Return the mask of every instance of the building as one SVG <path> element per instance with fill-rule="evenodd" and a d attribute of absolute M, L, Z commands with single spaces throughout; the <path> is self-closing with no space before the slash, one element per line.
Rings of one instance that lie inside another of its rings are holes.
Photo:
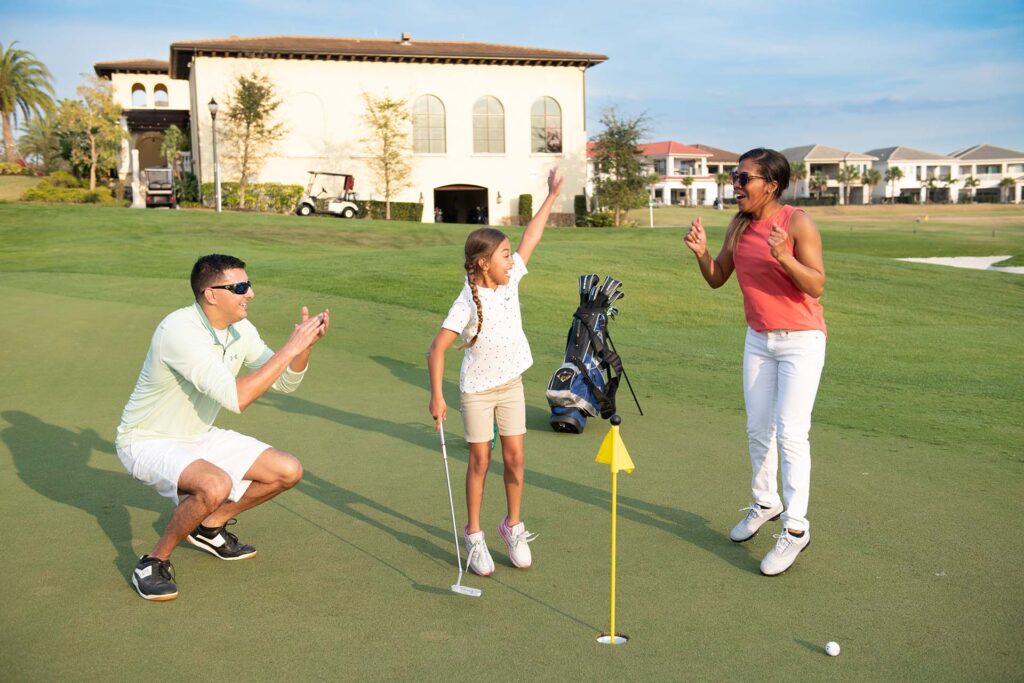
<path fill-rule="evenodd" d="M 882 183 L 871 189 L 872 201 L 899 201 L 907 203 L 942 202 L 957 202 L 960 193 L 957 160 L 949 156 L 919 150 L 903 146 L 897 146 L 871 150 L 865 153 L 878 159 L 871 164 L 882 175 Z M 892 179 L 893 169 L 898 169 L 902 177 Z"/>
<path fill-rule="evenodd" d="M 566 178 L 565 189 L 553 211 L 572 221 L 573 195 L 582 192 L 586 181 L 586 70 L 608 58 L 600 54 L 467 42 L 415 41 L 406 33 L 399 40 L 276 36 L 175 42 L 170 47 L 169 77 L 187 86 L 194 166 L 201 184 L 214 180 L 213 131 L 208 102 L 226 103 L 240 74 L 259 73 L 270 80 L 281 103 L 275 116 L 287 129 L 255 181 L 304 184 L 308 170 L 353 173 L 360 198 L 382 199 L 382 193 L 370 169 L 369 131 L 363 123 L 364 93 L 408 101 L 413 118 L 411 185 L 392 200 L 424 203 L 424 221 L 432 221 L 438 208 L 444 221 L 469 222 L 477 218 L 497 225 L 516 220 L 519 195 L 545 196 L 547 170 L 558 164 Z M 222 178 L 232 179 L 221 151 Z"/>
<path fill-rule="evenodd" d="M 961 192 L 967 192 L 974 201 L 996 202 L 1003 201 L 1021 203 L 1024 184 L 1024 153 L 986 144 L 980 144 L 954 151 L 950 156 L 958 162 L 958 172 L 961 179 Z"/>
<path fill-rule="evenodd" d="M 859 181 L 852 182 L 841 182 L 843 173 L 855 168 L 861 179 L 873 161 L 878 161 L 874 156 L 844 150 L 819 144 L 782 149 L 781 152 L 792 164 L 803 163 L 808 176 L 804 179 L 791 181 L 793 196 L 805 198 L 815 195 L 836 197 L 839 204 L 868 204 L 869 195 Z M 822 185 L 818 187 L 815 178 L 821 178 Z M 813 194 L 811 185 L 815 186 Z"/>
<path fill-rule="evenodd" d="M 113 101 L 122 108 L 122 125 L 128 132 L 130 149 L 138 150 L 141 168 L 166 165 L 166 161 L 160 153 L 164 131 L 172 124 L 187 132 L 190 126 L 189 90 L 187 82 L 171 79 L 168 74 L 168 62 L 154 59 L 134 59 L 130 60 L 101 62 L 94 64 L 94 70 L 98 78 L 110 80 Z M 129 172 L 129 158 L 126 154 L 122 164 L 122 176 Z M 186 170 L 191 170 L 187 154 L 184 160 Z"/>

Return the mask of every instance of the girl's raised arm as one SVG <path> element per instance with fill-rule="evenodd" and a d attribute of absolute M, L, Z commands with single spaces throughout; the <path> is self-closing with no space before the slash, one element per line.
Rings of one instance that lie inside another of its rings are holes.
<path fill-rule="evenodd" d="M 560 193 L 565 180 L 556 166 L 550 172 L 547 180 L 549 192 L 543 203 L 527 226 L 517 250 L 524 264 L 527 264 L 534 250 L 541 239 L 552 207 Z"/>

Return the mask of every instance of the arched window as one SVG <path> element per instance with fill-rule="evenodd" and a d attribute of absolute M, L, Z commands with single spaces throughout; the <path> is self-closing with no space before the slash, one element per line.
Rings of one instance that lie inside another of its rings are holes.
<path fill-rule="evenodd" d="M 503 107 L 497 99 L 491 96 L 484 96 L 475 102 L 473 112 L 473 131 L 474 153 L 505 153 L 504 118 L 504 112 Z"/>
<path fill-rule="evenodd" d="M 167 107 L 169 103 L 168 91 L 166 86 L 162 84 L 157 84 L 154 89 L 154 105 L 157 107 Z"/>
<path fill-rule="evenodd" d="M 145 87 L 141 83 L 137 83 L 132 86 L 132 106 L 135 108 L 147 107 L 147 95 Z"/>
<path fill-rule="evenodd" d="M 531 109 L 531 151 L 535 153 L 561 153 L 562 147 L 561 108 L 554 98 L 544 96 L 535 101 Z"/>
<path fill-rule="evenodd" d="M 414 153 L 446 153 L 446 135 L 445 108 L 440 99 L 432 95 L 423 95 L 416 100 L 413 111 L 414 145 Z"/>

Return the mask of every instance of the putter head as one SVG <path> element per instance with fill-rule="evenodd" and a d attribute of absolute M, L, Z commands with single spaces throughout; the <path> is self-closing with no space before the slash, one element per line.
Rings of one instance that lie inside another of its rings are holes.
<path fill-rule="evenodd" d="M 480 597 L 482 593 L 480 589 L 464 586 L 458 583 L 456 583 L 450 587 L 452 592 L 473 597 Z"/>

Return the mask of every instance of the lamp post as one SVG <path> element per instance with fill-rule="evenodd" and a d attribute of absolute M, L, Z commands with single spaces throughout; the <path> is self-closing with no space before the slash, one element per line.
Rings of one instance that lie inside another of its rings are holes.
<path fill-rule="evenodd" d="M 213 142 L 213 154 L 215 183 L 216 211 L 221 213 L 222 209 L 221 188 L 219 172 L 219 165 L 217 151 L 216 120 L 216 116 L 218 109 L 218 104 L 213 97 L 208 104 L 209 110 L 211 115 L 213 134 L 212 138 Z"/>

